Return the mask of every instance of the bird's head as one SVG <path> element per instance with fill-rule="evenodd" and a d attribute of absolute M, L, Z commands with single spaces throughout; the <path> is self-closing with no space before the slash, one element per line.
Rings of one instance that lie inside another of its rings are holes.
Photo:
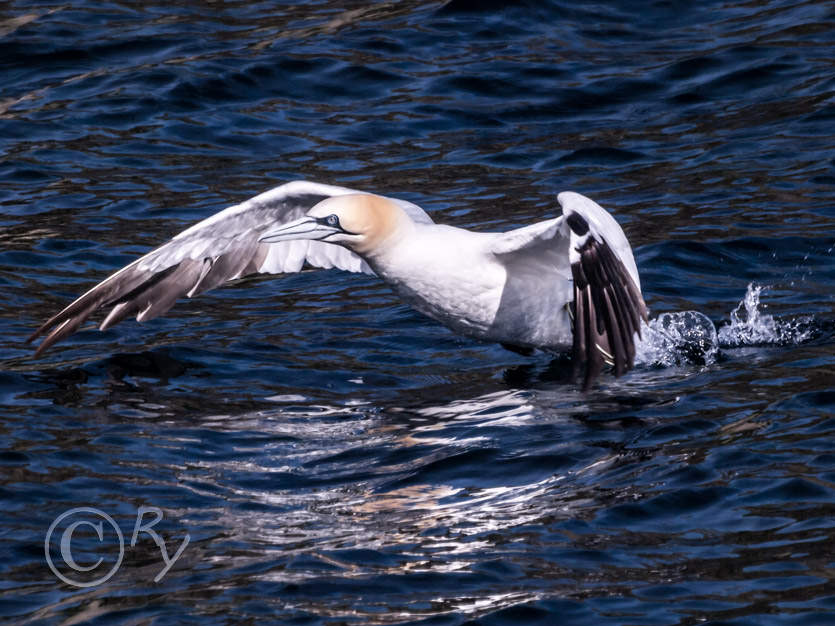
<path fill-rule="evenodd" d="M 303 218 L 272 228 L 261 236 L 260 241 L 270 243 L 293 240 L 317 240 L 344 246 L 360 254 L 368 254 L 381 247 L 399 232 L 403 231 L 411 221 L 407 214 L 394 202 L 386 198 L 370 194 L 349 194 L 327 198 L 315 205 Z"/>

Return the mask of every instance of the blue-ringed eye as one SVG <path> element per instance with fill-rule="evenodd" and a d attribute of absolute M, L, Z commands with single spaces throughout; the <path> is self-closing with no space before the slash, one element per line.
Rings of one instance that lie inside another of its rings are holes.
<path fill-rule="evenodd" d="M 339 226 L 339 220 L 337 216 L 333 214 L 331 215 L 330 215 L 325 219 L 326 223 L 330 226 L 335 227 Z"/>

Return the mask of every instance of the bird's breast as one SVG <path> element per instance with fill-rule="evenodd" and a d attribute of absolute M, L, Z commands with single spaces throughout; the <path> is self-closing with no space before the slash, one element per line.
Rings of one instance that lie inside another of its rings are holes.
<path fill-rule="evenodd" d="M 489 272 L 484 272 L 479 277 L 467 276 L 445 275 L 440 282 L 430 275 L 422 275 L 412 276 L 410 280 L 392 282 L 393 288 L 406 302 L 421 312 L 459 332 L 480 336 L 486 334 L 494 321 L 501 297 L 503 283 L 498 280 L 490 280 Z"/>

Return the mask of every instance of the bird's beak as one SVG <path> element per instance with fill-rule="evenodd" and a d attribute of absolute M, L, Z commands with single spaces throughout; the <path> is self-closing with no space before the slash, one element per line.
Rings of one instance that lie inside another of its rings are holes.
<path fill-rule="evenodd" d="M 265 232 L 259 239 L 259 242 L 272 243 L 295 240 L 320 240 L 341 231 L 337 228 L 332 227 L 313 217 L 304 217 L 297 220 L 283 224 Z"/>

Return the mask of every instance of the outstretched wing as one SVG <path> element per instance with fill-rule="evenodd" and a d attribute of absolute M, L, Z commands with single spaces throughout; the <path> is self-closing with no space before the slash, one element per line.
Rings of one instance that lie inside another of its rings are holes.
<path fill-rule="evenodd" d="M 268 191 L 213 215 L 182 232 L 169 241 L 118 271 L 88 291 L 37 329 L 28 341 L 46 335 L 36 351 L 37 357 L 55 343 L 72 334 L 96 311 L 112 307 L 100 326 L 103 331 L 133 314 L 140 323 L 167 312 L 181 296 L 192 297 L 232 280 L 254 273 L 276 274 L 300 271 L 305 264 L 320 268 L 336 268 L 353 272 L 374 273 L 359 256 L 342 247 L 317 241 L 291 241 L 271 244 L 259 242 L 259 236 L 269 228 L 301 217 L 324 198 L 358 192 L 352 189 L 304 181 L 294 181 Z M 415 204 L 393 198 L 416 222 L 431 223 L 431 218 Z"/>
<path fill-rule="evenodd" d="M 584 388 L 588 388 L 601 371 L 604 363 L 612 365 L 618 377 L 634 366 L 636 333 L 640 338 L 640 321 L 647 321 L 647 309 L 640 290 L 640 282 L 632 251 L 621 228 L 610 214 L 588 198 L 573 192 L 563 192 L 558 196 L 570 234 L 569 258 L 574 285 L 574 298 L 572 307 L 573 329 L 573 341 L 572 354 L 576 376 L 584 375 Z"/>
<path fill-rule="evenodd" d="M 563 192 L 557 197 L 563 209 L 563 216 L 504 233 L 495 240 L 491 250 L 496 254 L 524 256 L 526 262 L 542 269 L 537 275 L 561 276 L 566 282 L 565 292 L 555 291 L 562 302 L 570 302 L 573 337 L 572 353 L 576 377 L 583 375 L 585 388 L 589 387 L 602 370 L 604 363 L 612 365 L 617 376 L 634 367 L 635 335 L 640 336 L 640 319 L 647 320 L 647 311 L 640 289 L 640 281 L 631 248 L 621 228 L 610 214 L 591 200 L 575 192 Z"/>

